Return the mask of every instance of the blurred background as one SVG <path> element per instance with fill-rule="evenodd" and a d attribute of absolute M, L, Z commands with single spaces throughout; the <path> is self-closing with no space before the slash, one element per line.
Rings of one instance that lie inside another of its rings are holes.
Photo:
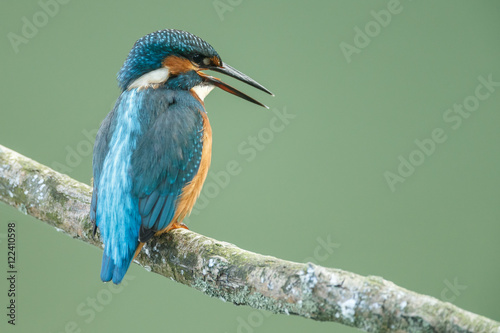
<path fill-rule="evenodd" d="M 254 1 L 232 0 L 198 1 L 109 1 L 29 0 L 0 4 L 0 92 L 1 96 L 0 143 L 83 182 L 91 183 L 91 149 L 97 129 L 119 95 L 115 77 L 134 42 L 147 33 L 167 27 L 190 31 L 209 42 L 227 62 L 266 86 L 277 95 L 273 98 L 231 79 L 225 80 L 271 107 L 268 111 L 216 89 L 206 100 L 214 138 L 212 165 L 202 196 L 187 223 L 191 230 L 263 254 L 347 270 L 364 275 L 378 275 L 408 289 L 444 300 L 471 311 L 500 321 L 498 301 L 500 294 L 500 143 L 500 65 L 500 4 L 496 1 L 413 2 L 409 1 Z M 120 288 L 100 281 L 101 250 L 57 232 L 54 228 L 0 203 L 0 267 L 6 272 L 6 226 L 9 221 L 17 222 L 18 270 L 18 312 L 16 328 L 9 326 L 4 313 L 0 325 L 2 332 L 132 332 L 143 331 L 282 332 L 352 332 L 356 330 L 332 323 L 322 323 L 292 316 L 276 315 L 219 301 L 133 264 Z M 7 282 L 4 277 L 0 281 L 1 307 L 5 313 Z M 238 172 L 228 176 L 227 167 L 237 162 Z"/>

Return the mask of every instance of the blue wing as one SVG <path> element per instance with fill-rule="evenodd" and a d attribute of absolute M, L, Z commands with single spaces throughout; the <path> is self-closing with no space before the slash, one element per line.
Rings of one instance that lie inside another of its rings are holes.
<path fill-rule="evenodd" d="M 142 130 L 141 121 L 141 114 L 145 104 L 143 100 L 144 94 L 136 90 L 122 92 L 114 108 L 102 123 L 98 133 L 94 147 L 93 167 L 94 175 L 93 195 L 91 206 L 90 218 L 100 230 L 101 237 L 105 246 L 103 254 L 101 273 L 101 279 L 106 282 L 112 279 L 114 283 L 119 283 L 128 269 L 138 243 L 138 237 L 140 222 L 140 216 L 138 210 L 138 199 L 132 195 L 133 181 L 130 177 L 131 156 L 141 135 Z"/>
<path fill-rule="evenodd" d="M 190 96 L 180 96 L 179 100 L 189 100 L 188 97 L 194 100 L 192 103 L 172 104 L 160 113 L 152 125 L 141 138 L 132 156 L 131 163 L 134 182 L 133 192 L 139 199 L 139 212 L 141 216 L 141 225 L 139 233 L 139 240 L 146 243 L 154 234 L 168 226 L 175 213 L 177 200 L 184 186 L 191 181 L 198 171 L 201 158 L 203 142 L 203 119 L 201 115 L 201 105 Z M 188 94 L 190 93 L 178 91 L 177 94 Z"/>
<path fill-rule="evenodd" d="M 99 228 L 105 247 L 102 260 L 101 279 L 106 282 L 112 279 L 114 283 L 119 283 L 127 271 L 138 243 L 146 241 L 169 224 L 175 213 L 177 199 L 181 193 L 183 188 L 196 174 L 201 160 L 203 131 L 203 106 L 186 91 L 155 89 L 138 91 L 134 90 L 123 92 L 114 108 L 102 123 L 96 138 L 93 160 L 94 181 L 90 215 L 90 220 Z"/>

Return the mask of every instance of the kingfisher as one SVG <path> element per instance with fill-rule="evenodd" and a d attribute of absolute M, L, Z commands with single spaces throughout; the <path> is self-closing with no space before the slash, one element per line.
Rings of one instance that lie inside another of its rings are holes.
<path fill-rule="evenodd" d="M 118 83 L 121 93 L 114 107 L 102 123 L 96 137 L 93 153 L 93 191 L 90 210 L 90 219 L 94 226 L 93 233 L 99 228 L 104 247 L 100 277 L 103 282 L 113 281 L 116 285 L 121 282 L 131 263 L 144 244 L 153 237 L 176 228 L 187 228 L 181 221 L 190 213 L 201 190 L 211 162 L 212 131 L 204 106 L 204 99 L 212 89 L 216 87 L 260 106 L 267 107 L 251 97 L 203 71 L 210 70 L 227 75 L 272 95 L 270 91 L 246 75 L 225 63 L 210 44 L 189 32 L 171 29 L 152 32 L 136 41 L 117 76 Z"/>

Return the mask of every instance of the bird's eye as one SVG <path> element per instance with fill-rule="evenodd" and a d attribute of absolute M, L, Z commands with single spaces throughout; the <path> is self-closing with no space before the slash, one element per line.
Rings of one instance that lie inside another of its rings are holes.
<path fill-rule="evenodd" d="M 192 57 L 192 61 L 199 65 L 204 65 L 206 66 L 210 64 L 210 60 L 208 57 L 204 57 L 204 56 L 200 54 L 197 54 Z"/>

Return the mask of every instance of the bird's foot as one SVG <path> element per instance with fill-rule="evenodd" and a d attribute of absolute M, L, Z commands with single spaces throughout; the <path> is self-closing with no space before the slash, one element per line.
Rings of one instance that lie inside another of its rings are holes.
<path fill-rule="evenodd" d="M 183 223 L 179 223 L 175 222 L 173 223 L 167 227 L 166 233 L 167 232 L 171 231 L 170 230 L 182 228 L 189 230 L 189 228 Z"/>

